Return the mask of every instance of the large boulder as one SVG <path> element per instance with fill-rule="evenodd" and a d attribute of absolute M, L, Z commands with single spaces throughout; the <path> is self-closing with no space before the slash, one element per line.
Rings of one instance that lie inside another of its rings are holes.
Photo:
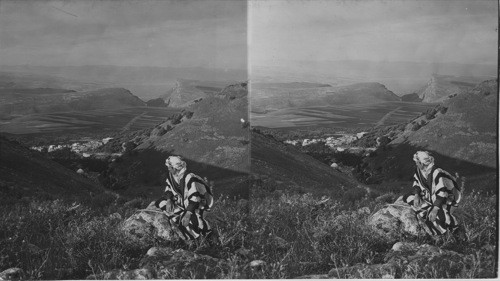
<path fill-rule="evenodd" d="M 172 224 L 166 215 L 159 209 L 155 207 L 153 201 L 146 209 L 138 211 L 130 217 L 123 223 L 122 228 L 127 234 L 136 239 L 147 239 L 153 237 L 158 237 L 168 241 L 175 242 L 181 240 L 178 228 Z"/>
<path fill-rule="evenodd" d="M 477 270 L 478 275 L 486 277 L 489 276 L 486 269 L 474 268 L 476 262 L 473 256 L 469 255 L 465 255 L 449 250 L 445 250 L 438 247 L 426 244 L 420 245 L 413 242 L 397 242 L 389 253 L 386 254 L 383 264 L 360 264 L 353 266 L 341 268 L 334 268 L 327 274 L 331 278 L 429 278 L 454 278 L 467 277 L 471 276 L 471 270 Z"/>
<path fill-rule="evenodd" d="M 19 268 L 10 268 L 0 272 L 0 280 L 24 280 L 25 278 L 25 274 L 23 270 Z"/>
<path fill-rule="evenodd" d="M 414 235 L 424 235 L 425 231 L 417 217 L 415 211 L 407 204 L 403 201 L 401 195 L 393 204 L 389 204 L 385 207 L 381 209 L 371 216 L 368 221 L 368 224 L 371 225 L 376 232 L 387 237 L 396 239 L 402 233 Z"/>

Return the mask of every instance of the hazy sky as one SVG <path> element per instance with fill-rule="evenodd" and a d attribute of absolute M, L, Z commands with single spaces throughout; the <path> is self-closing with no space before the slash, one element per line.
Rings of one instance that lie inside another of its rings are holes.
<path fill-rule="evenodd" d="M 295 60 L 315 61 L 338 60 L 403 61 L 428 62 L 443 62 L 497 64 L 497 43 L 498 7 L 497 1 L 472 0 L 414 1 L 393 0 L 379 1 L 374 0 L 360 1 L 251 1 L 249 7 L 249 27 L 250 47 L 249 52 L 251 64 L 286 66 L 286 61 Z"/>
<path fill-rule="evenodd" d="M 247 57 L 247 1 L 189 1 L 143 0 L 139 1 L 81 0 L 50 1 L 40 0 L 0 0 L 0 64 L 10 65 L 17 64 L 48 65 L 124 65 L 189 67 L 193 66 L 246 69 Z"/>
<path fill-rule="evenodd" d="M 482 63 L 497 64 L 497 34 L 498 10 L 496 1 L 474 0 L 413 1 L 407 0 L 370 0 L 360 1 L 312 0 L 264 1 L 260 0 L 238 1 L 221 0 L 217 1 L 115 0 L 71 0 L 57 1 L 35 0 L 0 0 L 0 64 L 65 65 L 99 64 L 104 65 L 177 66 L 197 66 L 223 68 L 247 68 L 247 50 L 251 64 L 286 66 L 287 61 L 304 61 L 351 60 Z"/>

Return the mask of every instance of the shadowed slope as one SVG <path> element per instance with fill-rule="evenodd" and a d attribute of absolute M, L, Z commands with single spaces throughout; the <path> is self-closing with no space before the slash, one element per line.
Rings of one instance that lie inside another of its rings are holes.
<path fill-rule="evenodd" d="M 268 179 L 272 179 L 274 185 L 282 189 L 287 190 L 296 189 L 300 191 L 311 192 L 323 192 L 338 195 L 342 192 L 354 187 L 358 186 L 355 180 L 338 172 L 326 165 L 311 157 L 300 152 L 294 148 L 279 142 L 258 132 L 253 131 L 252 134 L 252 151 L 251 155 L 252 163 L 252 174 L 256 175 L 264 180 Z"/>
<path fill-rule="evenodd" d="M 10 141 L 0 136 L 0 192 L 2 199 L 13 198 L 19 199 L 26 196 L 40 199 L 57 198 L 89 199 L 92 192 L 96 194 L 104 191 L 94 183 L 57 163 L 43 157 L 40 153 L 34 152 L 16 142 Z"/>
<path fill-rule="evenodd" d="M 248 120 L 248 107 L 246 83 L 229 86 L 220 92 L 204 99 L 190 107 L 188 110 L 194 112 L 191 118 L 185 118 L 164 134 L 159 136 L 151 136 L 140 143 L 136 150 L 151 149 L 165 151 L 211 165 L 243 172 L 248 172 L 250 168 L 249 155 L 249 130 L 242 124 L 241 119 Z"/>

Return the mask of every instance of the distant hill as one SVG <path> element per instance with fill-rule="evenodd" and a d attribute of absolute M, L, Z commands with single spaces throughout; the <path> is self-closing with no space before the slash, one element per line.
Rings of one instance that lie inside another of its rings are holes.
<path fill-rule="evenodd" d="M 418 150 L 427 150 L 434 153 L 438 165 L 465 175 L 476 175 L 486 173 L 496 174 L 497 168 L 497 130 L 498 98 L 497 81 L 491 80 L 480 83 L 472 89 L 447 100 L 441 105 L 442 109 L 429 119 L 426 114 L 414 120 L 408 124 L 403 132 L 395 136 L 390 144 L 391 150 L 379 151 L 375 157 L 367 158 L 365 164 L 369 170 L 375 173 L 382 173 L 386 178 L 401 179 L 407 179 L 414 169 L 412 155 Z"/>
<path fill-rule="evenodd" d="M 429 81 L 426 86 L 419 90 L 418 93 L 423 102 L 434 103 L 443 101 L 450 98 L 451 96 L 466 92 L 471 89 L 477 84 L 484 80 L 480 78 L 459 76 L 441 75 L 434 74 Z"/>
<path fill-rule="evenodd" d="M 362 82 L 376 81 L 385 85 L 392 91 L 398 95 L 409 94 L 425 86 L 430 77 L 433 73 L 460 76 L 466 76 L 481 77 L 482 81 L 490 79 L 494 79 L 497 75 L 497 63 L 487 64 L 436 63 L 425 62 L 394 61 L 378 61 L 356 60 L 330 61 L 326 60 L 316 61 L 295 61 L 291 59 L 283 62 L 259 61 L 253 62 L 252 68 L 251 79 L 253 82 L 257 79 L 267 81 L 286 81 L 288 82 L 310 80 L 308 81 L 320 81 L 331 84 L 340 84 L 344 85 Z"/>
<path fill-rule="evenodd" d="M 99 187 L 88 179 L 46 158 L 40 153 L 32 151 L 16 142 L 10 141 L 0 135 L 0 197 L 3 199 L 18 199 L 25 197 L 44 199 L 70 198 L 81 200 L 90 198 L 92 193 L 96 195 L 104 191 Z"/>
<path fill-rule="evenodd" d="M 300 83 L 262 83 L 257 85 L 255 89 L 252 87 L 251 101 L 252 111 L 257 112 L 287 108 L 310 106 L 317 106 L 347 104 L 361 104 L 382 102 L 389 101 L 399 101 L 400 98 L 380 83 L 358 83 L 345 86 L 338 86 L 334 87 L 324 84 L 317 85 Z"/>
<path fill-rule="evenodd" d="M 275 83 L 267 82 L 269 83 L 261 82 L 254 82 L 256 83 L 251 83 L 252 87 L 256 89 L 276 88 L 280 89 L 296 89 L 324 87 L 333 87 L 329 84 L 314 83 L 308 82 L 299 82 L 281 83 L 277 82 Z"/>
<path fill-rule="evenodd" d="M 175 86 L 168 95 L 162 96 L 170 107 L 187 107 L 200 100 L 212 94 L 214 94 L 220 91 L 225 87 L 236 82 L 220 81 L 202 81 L 196 80 L 178 79 Z"/>
<path fill-rule="evenodd" d="M 164 100 L 165 99 L 159 98 L 155 98 L 157 99 L 153 99 L 146 101 L 147 106 L 152 107 L 164 107 L 168 106 L 167 102 L 166 104 Z"/>
<path fill-rule="evenodd" d="M 62 89 L 76 91 L 84 91 L 93 90 L 106 87 L 106 84 L 99 83 L 85 82 L 81 80 L 65 78 L 57 76 L 53 76 L 42 72 L 38 74 L 34 73 L 12 72 L 0 71 L 0 90 L 9 89 L 39 89 L 43 88 Z"/>
<path fill-rule="evenodd" d="M 253 131 L 251 141 L 252 145 L 251 152 L 252 174 L 259 177 L 263 181 L 263 185 L 276 189 L 300 191 L 305 192 L 326 192 L 330 194 L 336 194 L 340 195 L 344 192 L 358 186 L 355 180 L 335 170 L 330 167 L 290 146 L 277 141 L 271 137 L 265 135 L 257 131 Z"/>
<path fill-rule="evenodd" d="M 421 102 L 422 100 L 417 93 L 411 93 L 413 94 L 408 94 L 401 96 L 401 101 L 408 102 Z"/>
<path fill-rule="evenodd" d="M 96 90 L 80 92 L 76 92 L 71 90 L 46 88 L 30 89 L 5 88 L 0 90 L 0 108 L 1 116 L 5 118 L 9 116 L 30 114 L 88 110 L 97 109 L 113 109 L 126 107 L 145 106 L 144 102 L 127 90 L 122 88 L 108 88 Z"/>
<path fill-rule="evenodd" d="M 248 79 L 246 69 L 214 69 L 199 67 L 166 67 L 132 66 L 94 65 L 72 66 L 41 66 L 20 65 L 16 66 L 0 66 L 2 71 L 15 72 L 21 72 L 39 75 L 47 75 L 54 76 L 82 83 L 94 83 L 102 85 L 94 89 L 108 87 L 116 87 L 127 88 L 142 99 L 146 100 L 159 97 L 168 93 L 175 83 L 176 79 L 186 79 L 204 81 L 244 81 Z M 72 87 L 50 86 L 55 88 L 59 87 L 73 89 Z M 90 90 L 88 89 L 74 89 L 77 90 Z M 38 86 L 41 87 L 49 87 L 47 86 Z"/>

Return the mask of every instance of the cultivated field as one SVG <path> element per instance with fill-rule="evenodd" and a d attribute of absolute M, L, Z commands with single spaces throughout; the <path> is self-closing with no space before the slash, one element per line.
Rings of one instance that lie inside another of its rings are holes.
<path fill-rule="evenodd" d="M 328 127 L 351 128 L 360 128 L 371 127 L 377 125 L 391 125 L 409 121 L 429 109 L 435 107 L 435 104 L 423 103 L 401 102 L 382 102 L 384 103 L 329 106 L 318 106 L 312 107 L 290 108 L 269 112 L 264 114 L 260 114 L 252 112 L 251 117 L 251 122 L 253 126 L 259 126 L 271 128 L 288 128 L 307 127 L 311 128 Z"/>
<path fill-rule="evenodd" d="M 5 132 L 13 134 L 46 134 L 61 133 L 65 134 L 75 132 L 95 132 L 99 131 L 103 132 L 108 131 L 112 132 L 129 130 L 132 131 L 153 127 L 157 124 L 173 114 L 179 112 L 179 109 L 144 107 L 127 108 L 107 110 L 96 110 L 81 112 L 67 112 L 44 114 L 37 114 L 19 117 L 6 121 L 0 121 L 0 132 Z"/>

